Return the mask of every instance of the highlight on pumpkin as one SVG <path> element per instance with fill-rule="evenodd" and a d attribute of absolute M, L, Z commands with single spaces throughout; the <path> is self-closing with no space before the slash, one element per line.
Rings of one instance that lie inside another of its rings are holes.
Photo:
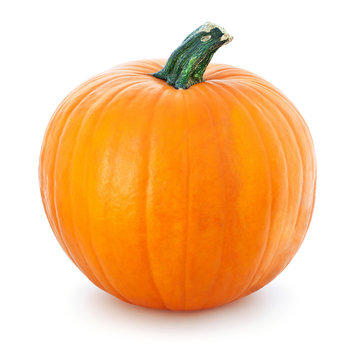
<path fill-rule="evenodd" d="M 189 311 L 206 309 L 232 302 L 261 288 L 275 278 L 289 263 L 301 245 L 310 223 L 315 198 L 316 166 L 313 145 L 309 130 L 299 112 L 291 102 L 271 84 L 254 74 L 230 65 L 210 63 L 215 51 L 233 39 L 223 28 L 207 22 L 191 33 L 167 60 L 159 59 L 125 63 L 94 77 L 75 89 L 57 108 L 46 131 L 40 155 L 39 178 L 44 209 L 54 234 L 64 251 L 74 263 L 95 285 L 125 302 L 151 308 Z"/>

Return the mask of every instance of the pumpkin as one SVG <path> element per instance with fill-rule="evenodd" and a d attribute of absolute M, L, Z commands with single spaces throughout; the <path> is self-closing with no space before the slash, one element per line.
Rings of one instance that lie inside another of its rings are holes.
<path fill-rule="evenodd" d="M 292 103 L 270 83 L 247 71 L 228 65 L 209 64 L 214 52 L 232 39 L 223 28 L 207 23 L 190 34 L 166 62 L 162 60 L 136 61 L 117 66 L 85 82 L 68 95 L 55 112 L 47 129 L 41 151 L 39 173 L 42 200 L 51 227 L 62 248 L 79 269 L 98 287 L 126 302 L 156 309 L 187 310 L 206 309 L 234 301 L 259 289 L 276 277 L 287 265 L 300 247 L 309 225 L 314 203 L 316 172 L 314 149 L 310 133 L 303 119 Z"/>

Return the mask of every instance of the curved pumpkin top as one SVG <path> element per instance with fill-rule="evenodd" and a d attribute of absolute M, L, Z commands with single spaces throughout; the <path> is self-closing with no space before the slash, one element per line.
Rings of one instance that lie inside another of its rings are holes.
<path fill-rule="evenodd" d="M 175 88 L 163 80 L 153 76 L 153 73 L 162 69 L 166 63 L 166 59 L 153 59 L 128 62 L 114 67 L 89 79 L 71 92 L 64 101 L 74 96 L 81 96 L 82 93 L 88 93 L 91 89 L 90 103 L 96 97 L 100 97 L 109 91 L 118 88 L 119 92 L 133 89 L 137 95 L 140 90 L 142 96 L 150 95 L 153 99 L 162 96 L 167 97 L 170 103 L 175 103 L 184 99 L 193 97 L 205 91 L 210 98 L 211 102 L 216 101 L 220 103 L 224 103 L 224 98 L 229 99 L 229 93 L 242 93 L 244 96 L 249 91 L 265 89 L 278 96 L 293 106 L 288 98 L 279 90 L 270 83 L 262 78 L 246 70 L 224 64 L 209 64 L 205 72 L 203 81 L 185 90 Z"/>

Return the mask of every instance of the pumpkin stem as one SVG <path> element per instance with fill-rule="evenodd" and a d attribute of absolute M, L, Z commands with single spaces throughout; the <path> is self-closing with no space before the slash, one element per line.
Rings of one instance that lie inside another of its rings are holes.
<path fill-rule="evenodd" d="M 221 27 L 209 22 L 207 22 L 188 35 L 179 47 L 173 52 L 162 70 L 151 75 L 163 80 L 177 89 L 187 89 L 193 85 L 204 81 L 203 75 L 213 55 L 221 46 L 230 42 L 233 38 Z"/>

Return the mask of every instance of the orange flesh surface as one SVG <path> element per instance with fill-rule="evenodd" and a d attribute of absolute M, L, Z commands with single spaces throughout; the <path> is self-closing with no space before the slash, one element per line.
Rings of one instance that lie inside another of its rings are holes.
<path fill-rule="evenodd" d="M 314 149 L 309 131 L 300 114 L 287 98 L 269 83 L 249 72 L 226 65 L 210 64 L 204 76 L 205 81 L 186 90 L 177 90 L 149 74 L 159 71 L 165 63 L 161 60 L 148 60 L 121 65 L 91 79 L 73 91 L 56 110 L 46 132 L 41 153 L 39 172 L 42 198 L 47 216 L 58 241 L 71 259 L 94 284 L 124 301 L 146 307 L 176 310 L 193 310 L 215 307 L 235 300 L 259 289 L 276 277 L 287 265 L 298 250 L 308 229 L 314 204 L 316 173 Z"/>

